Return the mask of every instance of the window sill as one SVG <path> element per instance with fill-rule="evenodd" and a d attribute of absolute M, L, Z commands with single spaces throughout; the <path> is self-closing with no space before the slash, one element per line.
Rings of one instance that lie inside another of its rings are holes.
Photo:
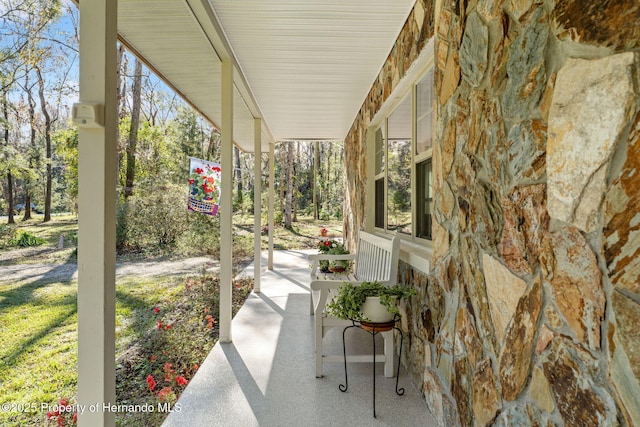
<path fill-rule="evenodd" d="M 413 241 L 405 239 L 401 239 L 400 244 L 400 259 L 423 273 L 428 274 L 431 268 L 431 261 L 433 253 L 433 250 L 431 242 L 425 241 L 421 242 L 417 241 Z"/>
<path fill-rule="evenodd" d="M 400 240 L 400 251 L 399 258 L 414 268 L 426 274 L 430 273 L 431 265 L 431 261 L 433 253 L 432 243 L 427 240 L 419 239 L 412 241 L 410 237 L 399 234 Z M 386 233 L 380 229 L 376 229 L 374 233 L 382 237 L 388 237 L 391 233 Z"/>

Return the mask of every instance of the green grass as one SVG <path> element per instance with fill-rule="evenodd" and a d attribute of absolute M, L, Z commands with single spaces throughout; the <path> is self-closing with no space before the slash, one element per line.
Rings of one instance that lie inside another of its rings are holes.
<path fill-rule="evenodd" d="M 134 277 L 118 279 L 116 313 L 117 398 L 119 403 L 137 404 L 159 402 L 158 390 L 171 386 L 171 392 L 164 401 L 174 402 L 184 387 L 176 383 L 175 377 L 179 375 L 189 381 L 217 339 L 217 321 L 209 327 L 207 314 L 217 318 L 217 277 L 199 274 L 189 278 L 163 277 L 148 278 Z M 77 284 L 75 280 L 52 282 L 34 278 L 18 283 L 0 282 L 0 402 L 13 405 L 13 411 L 0 410 L 0 426 L 47 426 L 46 414 L 40 410 L 42 404 L 54 405 L 63 397 L 76 404 L 77 385 Z M 9 228 L 25 230 L 48 241 L 42 248 L 0 248 L 0 265 L 30 262 L 35 263 L 65 262 L 73 258 L 70 248 L 60 250 L 56 248 L 60 233 L 70 240 L 76 235 L 77 223 L 75 217 L 53 217 L 52 223 L 43 224 L 35 221 L 21 222 Z M 275 247 L 288 249 L 314 247 L 321 227 L 327 227 L 332 236 L 342 235 L 341 222 L 318 222 L 303 220 L 294 224 L 293 230 L 275 227 Z M 234 222 L 234 258 L 245 259 L 253 255 L 253 218 L 235 217 Z M 121 426 L 159 425 L 166 414 L 156 413 L 147 416 L 143 414 L 119 414 L 116 421 Z M 238 310 L 251 288 L 253 281 L 243 281 L 234 286 L 234 308 Z M 19 405 L 36 405 L 37 411 L 28 413 L 17 411 Z M 151 374 L 157 382 L 157 387 L 152 393 L 145 380 Z M 165 382 L 165 363 L 170 363 L 173 372 Z M 263 235 L 263 249 L 268 236 Z M 158 321 L 162 321 L 163 329 L 158 328 Z"/>

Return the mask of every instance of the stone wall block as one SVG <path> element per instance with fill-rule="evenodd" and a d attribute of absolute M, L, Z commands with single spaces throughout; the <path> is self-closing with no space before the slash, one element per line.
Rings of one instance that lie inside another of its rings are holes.
<path fill-rule="evenodd" d="M 640 113 L 638 113 L 628 139 L 625 161 L 619 174 L 614 180 L 605 197 L 604 212 L 605 219 L 604 238 L 604 254 L 609 272 L 609 277 L 614 287 L 633 293 L 640 301 L 640 190 L 640 176 L 638 172 L 640 168 Z"/>
<path fill-rule="evenodd" d="M 499 243 L 503 225 L 503 212 L 500 203 L 500 198 L 496 190 L 493 185 L 479 180 L 476 184 L 476 189 L 470 201 L 470 213 L 469 217 L 471 230 L 475 235 L 480 244 L 483 249 L 493 252 L 497 252 L 497 248 Z"/>
<path fill-rule="evenodd" d="M 602 275 L 595 255 L 586 240 L 576 228 L 567 227 L 551 235 L 553 243 L 553 253 L 555 264 L 551 281 L 556 304 L 564 316 L 579 342 L 583 342 L 593 349 L 600 349 L 600 338 L 601 322 L 604 316 L 605 296 L 602 287 Z"/>
<path fill-rule="evenodd" d="M 462 78 L 472 87 L 478 87 L 482 81 L 488 66 L 488 59 L 489 33 L 487 27 L 477 13 L 473 12 L 467 17 L 466 25 L 460 50 L 460 66 L 462 74 Z"/>
<path fill-rule="evenodd" d="M 638 94 L 634 91 L 634 73 L 637 68 L 636 54 L 626 53 L 595 60 L 569 59 L 558 73 L 553 99 L 549 115 L 549 138 L 547 150 L 548 193 L 548 209 L 551 217 L 569 223 L 589 233 L 599 227 L 599 212 L 605 191 L 609 165 L 618 141 L 632 119 Z"/>
<path fill-rule="evenodd" d="M 466 237 L 461 240 L 460 250 L 461 272 L 460 282 L 464 288 L 464 292 L 461 291 L 461 297 L 467 296 L 467 300 L 463 299 L 469 309 L 470 315 L 473 317 L 476 330 L 484 348 L 488 351 L 495 351 L 497 345 L 495 332 L 492 320 L 484 277 L 480 268 L 481 258 L 479 250 L 475 243 L 472 239 Z"/>
<path fill-rule="evenodd" d="M 517 305 L 528 285 L 521 279 L 516 276 L 499 262 L 488 254 L 484 253 L 482 262 L 490 309 L 498 343 L 501 346 L 505 335 L 507 327 L 515 312 Z"/>
<path fill-rule="evenodd" d="M 618 349 L 623 350 L 627 356 L 632 374 L 638 383 L 640 383 L 640 303 L 631 299 L 619 292 L 615 291 L 612 294 L 612 303 L 616 318 L 615 336 Z"/>
<path fill-rule="evenodd" d="M 511 401 L 517 398 L 524 387 L 530 374 L 530 369 L 535 343 L 535 333 L 542 305 L 542 293 L 540 280 L 538 276 L 533 282 L 518 303 L 513 319 L 508 328 L 504 344 L 500 353 L 499 362 L 500 377 L 504 399 Z"/>
<path fill-rule="evenodd" d="M 423 388 L 428 409 L 436 422 L 437 427 L 456 427 L 461 425 L 455 408 L 455 404 L 452 403 L 445 389 L 439 379 L 437 374 L 428 369 L 424 373 Z"/>
<path fill-rule="evenodd" d="M 578 426 L 605 426 L 618 425 L 617 418 L 617 407 L 611 395 L 598 384 L 594 382 L 598 368 L 598 361 L 591 356 L 588 352 L 573 344 L 569 339 L 559 336 L 551 342 L 550 350 L 546 351 L 542 360 L 542 368 L 549 383 L 554 399 L 565 425 Z"/>
<path fill-rule="evenodd" d="M 547 125 L 541 120 L 538 119 L 534 120 L 526 120 L 515 125 L 509 130 L 506 145 L 508 164 L 514 185 L 519 185 L 523 180 L 534 181 L 540 180 L 546 172 L 546 155 L 547 133 Z"/>
<path fill-rule="evenodd" d="M 549 227 L 549 219 L 546 208 L 546 186 L 542 184 L 533 185 L 515 188 L 508 196 L 502 199 L 502 209 L 504 213 L 504 220 L 503 231 L 499 247 L 500 252 L 506 264 L 515 272 L 522 275 L 532 273 L 535 269 L 541 254 L 542 243 Z"/>
<path fill-rule="evenodd" d="M 557 23 L 558 27 L 555 31 L 559 39 L 597 46 L 609 47 L 616 50 L 640 48 L 640 26 L 631 24 L 640 22 L 640 4 L 636 1 L 618 1 L 595 3 L 586 2 L 579 0 L 565 0 L 556 3 L 553 16 L 553 22 Z"/>
<path fill-rule="evenodd" d="M 472 407 L 474 417 L 475 425 L 480 426 L 489 425 L 499 411 L 502 407 L 502 402 L 495 375 L 492 366 L 491 359 L 487 358 L 478 364 L 475 370 L 475 374 L 473 380 L 473 403 Z"/>
<path fill-rule="evenodd" d="M 481 359 L 483 355 L 482 344 L 480 341 L 472 319 L 467 308 L 464 305 L 459 308 L 456 319 L 455 352 L 453 353 L 457 356 L 465 356 L 468 358 L 470 366 L 475 366 Z"/>
<path fill-rule="evenodd" d="M 473 416 L 472 402 L 473 392 L 472 386 L 473 382 L 472 368 L 467 357 L 461 357 L 459 358 L 455 358 L 455 365 L 454 377 L 451 388 L 451 392 L 457 406 L 457 410 L 460 420 L 463 425 L 467 426 L 472 424 Z"/>
<path fill-rule="evenodd" d="M 529 404 L 512 407 L 499 414 L 493 426 L 498 427 L 512 427 L 516 426 L 521 427 L 554 427 L 557 425 L 541 414 L 540 410 L 530 404 Z"/>
<path fill-rule="evenodd" d="M 555 405 L 551 392 L 549 383 L 544 374 L 543 370 L 539 367 L 534 367 L 529 388 L 529 397 L 540 409 L 548 413 L 552 413 L 554 411 Z"/>
<path fill-rule="evenodd" d="M 507 0 L 505 4 L 506 9 L 513 18 L 518 21 L 532 8 L 533 4 L 538 4 L 542 3 L 542 0 Z"/>
<path fill-rule="evenodd" d="M 549 32 L 546 13 L 542 7 L 537 7 L 531 14 L 530 18 L 510 47 L 509 57 L 507 61 L 507 81 L 504 93 L 502 97 L 502 112 L 504 117 L 525 119 L 531 116 L 532 111 L 536 110 L 546 86 L 546 70 L 544 56 L 547 38 Z"/>

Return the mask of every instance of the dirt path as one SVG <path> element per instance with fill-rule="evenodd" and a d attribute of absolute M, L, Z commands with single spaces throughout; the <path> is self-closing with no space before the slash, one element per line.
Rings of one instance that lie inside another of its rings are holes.
<path fill-rule="evenodd" d="M 196 274 L 215 271 L 219 268 L 219 262 L 209 257 L 195 257 L 179 260 L 160 260 L 144 261 L 118 262 L 116 268 L 116 276 L 133 276 L 142 277 L 165 276 Z M 7 282 L 15 283 L 15 282 L 43 280 L 48 282 L 77 280 L 77 263 L 51 264 L 31 264 L 0 265 L 0 283 Z"/>

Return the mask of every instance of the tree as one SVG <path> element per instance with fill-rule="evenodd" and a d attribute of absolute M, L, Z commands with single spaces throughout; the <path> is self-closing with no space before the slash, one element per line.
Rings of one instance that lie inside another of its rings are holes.
<path fill-rule="evenodd" d="M 287 184 L 285 205 L 284 214 L 284 224 L 285 228 L 290 229 L 292 228 L 293 190 L 293 161 L 294 155 L 293 142 L 289 141 L 287 144 Z"/>
<path fill-rule="evenodd" d="M 131 120 L 127 147 L 126 174 L 126 181 L 124 191 L 125 200 L 133 194 L 133 190 L 135 177 L 136 157 L 136 148 L 138 136 L 138 131 L 140 120 L 141 89 L 142 71 L 142 62 L 136 57 L 135 62 L 134 80 L 132 94 L 132 101 Z"/>

